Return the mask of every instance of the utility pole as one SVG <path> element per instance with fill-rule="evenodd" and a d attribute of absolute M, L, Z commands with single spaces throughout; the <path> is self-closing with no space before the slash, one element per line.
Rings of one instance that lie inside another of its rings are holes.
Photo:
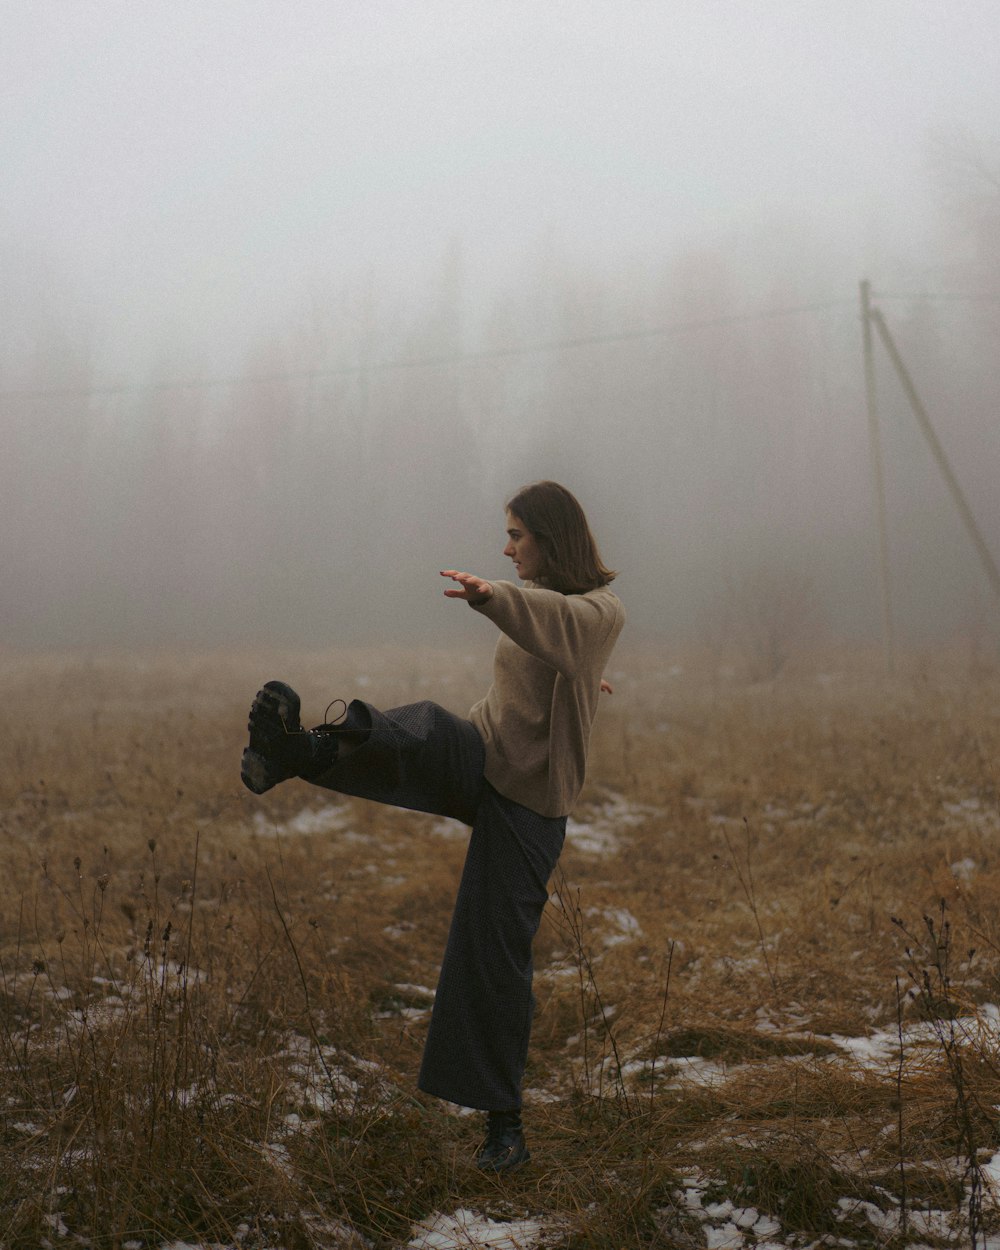
<path fill-rule="evenodd" d="M 908 400 L 955 503 L 968 533 L 981 559 L 994 593 L 1000 598 L 1000 571 L 983 537 L 933 428 L 930 420 L 880 311 L 876 309 L 870 311 L 869 318 L 874 323 L 885 348 L 893 364 Z"/>
<path fill-rule="evenodd" d="M 876 385 L 871 325 L 873 314 L 870 304 L 870 281 L 861 280 L 860 290 L 864 367 L 871 461 L 876 511 L 882 599 L 883 643 L 886 671 L 891 674 L 894 670 L 895 654 L 895 641 L 891 605 L 890 580 L 883 461 L 878 422 Z"/>

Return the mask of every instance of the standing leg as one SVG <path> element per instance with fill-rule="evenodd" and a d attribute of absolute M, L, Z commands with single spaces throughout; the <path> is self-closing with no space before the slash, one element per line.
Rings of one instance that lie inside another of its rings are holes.
<path fill-rule="evenodd" d="M 532 943 L 548 896 L 547 883 L 562 848 L 566 819 L 543 817 L 499 795 L 487 783 L 476 814 L 439 981 L 418 1084 L 426 1092 L 465 1106 L 494 1111 L 518 1110 L 534 1004 L 532 993 Z"/>

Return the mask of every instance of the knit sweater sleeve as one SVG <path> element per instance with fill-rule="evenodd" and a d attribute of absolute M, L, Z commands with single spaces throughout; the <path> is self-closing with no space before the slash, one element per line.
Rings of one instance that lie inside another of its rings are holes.
<path fill-rule="evenodd" d="M 540 587 L 519 587 L 509 581 L 492 582 L 493 594 L 486 602 L 471 605 L 474 609 L 494 622 L 498 628 L 522 649 L 571 680 L 581 666 L 586 667 L 595 647 L 600 647 L 616 626 L 618 600 L 613 596 L 567 595 Z"/>

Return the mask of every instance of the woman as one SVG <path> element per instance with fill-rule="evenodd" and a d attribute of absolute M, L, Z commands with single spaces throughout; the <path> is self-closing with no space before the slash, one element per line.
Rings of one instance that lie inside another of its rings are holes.
<path fill-rule="evenodd" d="M 282 682 L 267 682 L 252 704 L 241 773 L 244 783 L 257 794 L 294 775 L 338 792 L 459 819 L 472 827 L 471 837 L 437 990 L 418 1085 L 426 1093 L 488 1112 L 487 1137 L 475 1160 L 481 1168 L 500 1173 L 529 1159 L 521 1121 L 521 1088 L 533 1011 L 531 947 L 548 896 L 547 883 L 562 848 L 567 817 L 582 787 L 590 734 L 600 690 L 611 691 L 601 674 L 625 620 L 621 603 L 608 587 L 616 574 L 604 565 L 580 504 L 564 486 L 544 480 L 522 489 L 507 503 L 505 556 L 511 559 L 523 586 L 449 569 L 440 574 L 455 583 L 444 595 L 464 602 L 499 628 L 491 688 L 464 720 L 427 701 L 383 712 L 354 699 L 340 724 L 302 730 L 298 695 Z"/>

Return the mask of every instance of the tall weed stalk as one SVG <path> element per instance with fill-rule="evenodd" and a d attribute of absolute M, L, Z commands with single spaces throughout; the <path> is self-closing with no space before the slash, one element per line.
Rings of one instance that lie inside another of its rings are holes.
<path fill-rule="evenodd" d="M 976 1090 L 971 1071 L 973 1041 L 965 1021 L 969 1018 L 970 1004 L 961 998 L 954 981 L 955 939 L 945 899 L 941 898 L 937 916 L 923 914 L 923 933 L 916 937 L 899 918 L 893 916 L 893 923 L 906 938 L 905 954 L 912 995 L 920 1016 L 929 1023 L 943 1059 L 953 1094 L 954 1121 L 957 1132 L 957 1152 L 966 1194 L 966 1206 L 970 1243 L 973 1249 L 986 1242 L 983 1224 L 984 1200 L 990 1189 L 980 1153 L 997 1138 L 998 1121 L 995 1110 L 984 1105 Z M 968 966 L 976 955 L 973 948 L 964 953 Z"/>
<path fill-rule="evenodd" d="M 632 1116 L 636 1110 L 623 1078 L 623 1062 L 614 1025 L 598 984 L 593 960 L 586 935 L 586 921 L 581 902 L 581 890 L 570 886 L 560 865 L 556 871 L 555 893 L 557 923 L 570 943 L 572 960 L 576 969 L 580 1008 L 585 1090 L 594 1091 L 594 1074 L 596 1066 L 596 1094 L 599 1100 L 604 1097 L 608 1047 L 613 1058 L 614 1097 L 624 1116 Z M 602 1039 L 601 1054 L 596 1063 L 591 1053 L 591 1029 L 595 1021 L 600 1022 Z"/>

